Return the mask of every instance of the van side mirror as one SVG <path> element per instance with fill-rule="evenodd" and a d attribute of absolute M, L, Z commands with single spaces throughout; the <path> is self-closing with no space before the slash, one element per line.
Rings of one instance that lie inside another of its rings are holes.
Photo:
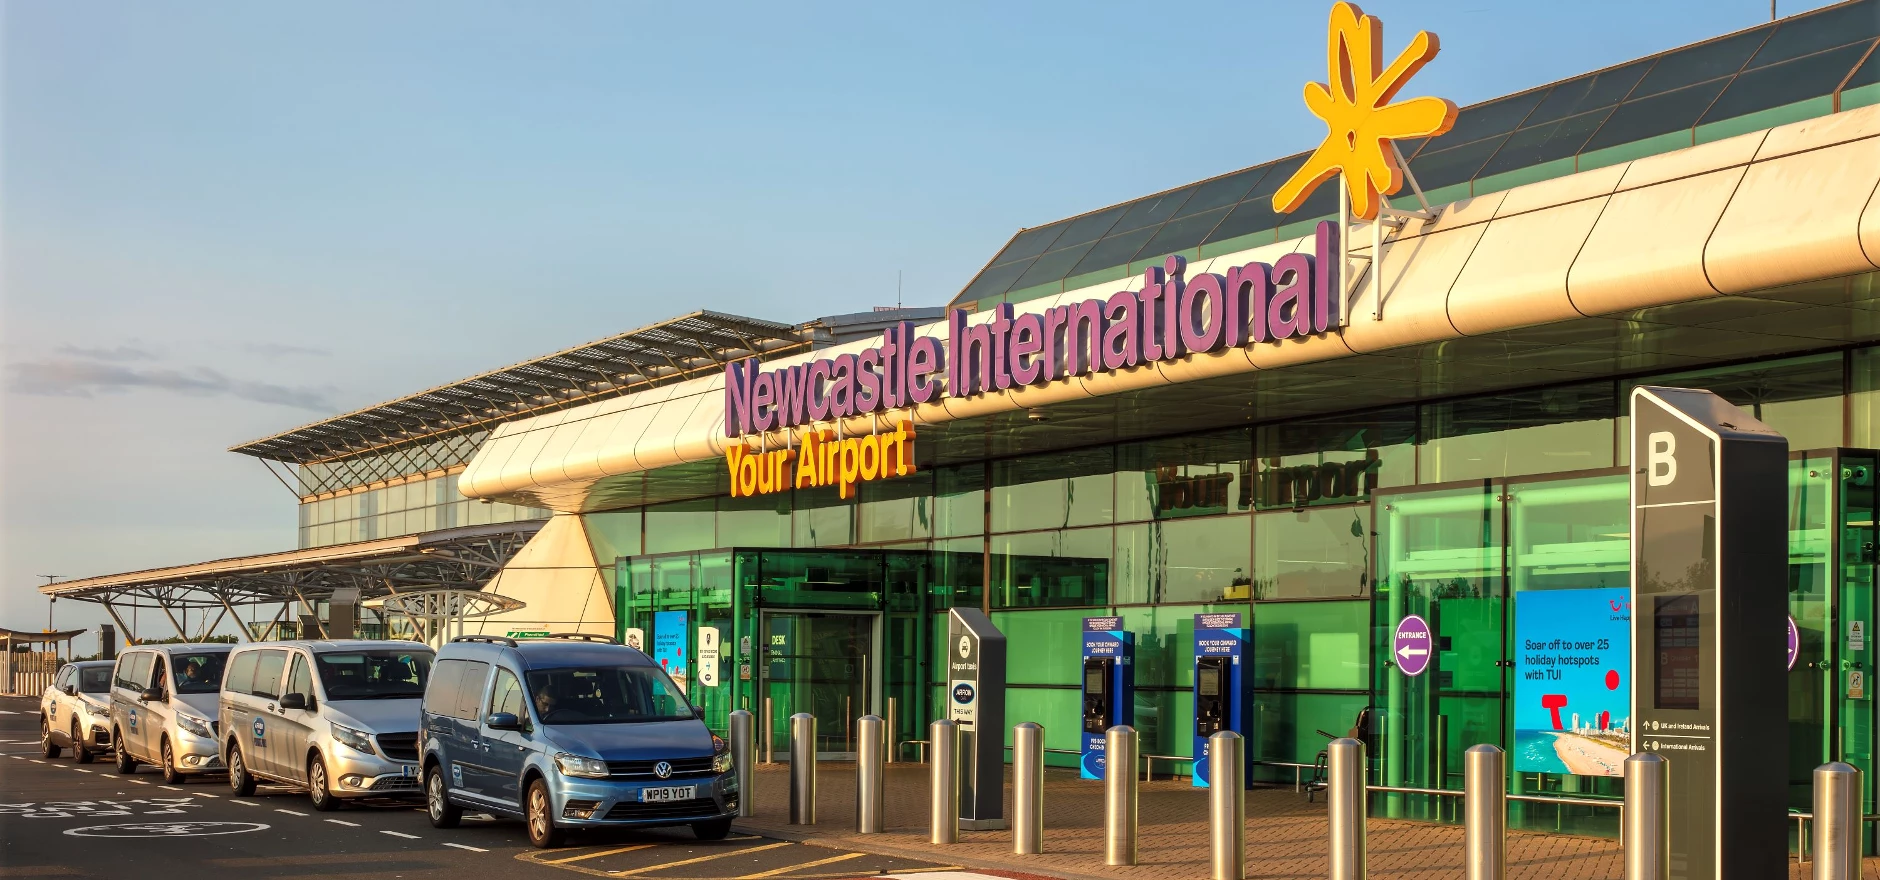
<path fill-rule="evenodd" d="M 522 724 L 517 714 L 506 712 L 491 713 L 487 718 L 486 724 L 490 729 L 508 731 L 521 730 Z"/>
<path fill-rule="evenodd" d="M 144 689 L 139 696 L 140 701 L 158 701 L 163 699 L 163 693 L 161 689 L 152 687 Z"/>
<path fill-rule="evenodd" d="M 702 706 L 692 706 L 692 712 L 695 718 L 702 720 L 705 716 L 705 711 Z"/>
<path fill-rule="evenodd" d="M 280 697 L 277 704 L 283 709 L 305 709 L 307 706 L 307 699 L 306 695 L 299 693 L 289 693 Z"/>

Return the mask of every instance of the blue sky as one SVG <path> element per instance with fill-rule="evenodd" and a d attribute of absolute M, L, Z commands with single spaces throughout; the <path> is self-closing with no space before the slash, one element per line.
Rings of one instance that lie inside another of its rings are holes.
<path fill-rule="evenodd" d="M 0 7 L 0 184 L 0 328 L 8 370 L 0 410 L 0 626 L 43 626 L 35 574 L 82 576 L 292 547 L 293 498 L 254 462 L 223 450 L 242 441 L 700 307 L 791 321 L 892 303 L 900 270 L 909 304 L 943 303 L 1016 230 L 1311 147 L 1323 131 L 1299 101 L 1303 81 L 1324 78 L 1325 3 L 954 3 L 914 9 L 889 4 L 369 3 L 83 3 L 13 0 Z M 1389 54 L 1421 27 L 1441 35 L 1444 52 L 1405 91 L 1474 102 L 1767 20 L 1758 0 L 1602 0 L 1563 5 L 1461 0 L 1363 4 L 1384 20 Z M 90 623 L 82 609 L 60 608 L 60 623 Z"/>

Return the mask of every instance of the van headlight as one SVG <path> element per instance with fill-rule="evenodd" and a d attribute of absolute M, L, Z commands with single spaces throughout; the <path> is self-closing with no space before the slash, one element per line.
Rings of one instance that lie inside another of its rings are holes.
<path fill-rule="evenodd" d="M 370 754 L 372 749 L 369 735 L 362 731 L 333 722 L 331 726 L 331 733 L 334 740 L 339 743 L 361 752 Z"/>
<path fill-rule="evenodd" d="M 725 773 L 731 770 L 733 766 L 732 755 L 728 752 L 722 752 L 713 756 L 712 771 L 717 774 Z"/>
<path fill-rule="evenodd" d="M 604 779 L 610 775 L 606 761 L 565 753 L 556 753 L 553 759 L 558 770 L 564 775 L 578 777 Z"/>
<path fill-rule="evenodd" d="M 188 733 L 204 739 L 215 739 L 214 735 L 206 721 L 187 715 L 179 713 L 174 716 L 178 726 Z"/>

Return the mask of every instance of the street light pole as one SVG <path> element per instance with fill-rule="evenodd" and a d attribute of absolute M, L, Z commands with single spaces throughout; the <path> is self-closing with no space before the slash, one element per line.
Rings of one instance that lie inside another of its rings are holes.
<path fill-rule="evenodd" d="M 56 603 L 56 596 L 49 596 L 48 621 L 46 629 L 48 633 L 53 632 L 53 610 Z M 48 580 L 47 586 L 51 586 L 61 575 L 38 575 Z"/>

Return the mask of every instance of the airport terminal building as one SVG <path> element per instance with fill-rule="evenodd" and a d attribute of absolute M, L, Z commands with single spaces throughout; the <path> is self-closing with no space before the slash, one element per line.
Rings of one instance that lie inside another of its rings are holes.
<path fill-rule="evenodd" d="M 731 708 L 770 709 L 778 732 L 791 712 L 814 712 L 828 753 L 850 752 L 847 718 L 893 712 L 896 741 L 917 741 L 948 700 L 946 611 L 982 608 L 1011 643 L 1007 723 L 1038 721 L 1064 764 L 1077 760 L 1085 619 L 1110 617 L 1134 638 L 1134 721 L 1158 773 L 1185 773 L 1193 750 L 1195 615 L 1238 612 L 1249 627 L 1254 697 L 1247 755 L 1275 782 L 1308 774 L 1327 737 L 1356 727 L 1372 748 L 1374 784 L 1460 789 L 1463 749 L 1486 741 L 1510 750 L 1511 792 L 1614 803 L 1519 803 L 1518 826 L 1613 834 L 1628 711 L 1629 457 L 1625 400 L 1642 383 L 1711 389 L 1789 438 L 1790 807 L 1807 810 L 1811 768 L 1840 759 L 1865 769 L 1871 814 L 1876 710 L 1866 635 L 1876 621 L 1876 486 L 1880 457 L 1880 0 L 1856 0 L 1463 108 L 1446 134 L 1397 142 L 1422 196 L 1402 190 L 1379 222 L 1351 224 L 1330 184 L 1280 214 L 1273 198 L 1310 159 L 1293 155 L 1016 233 L 945 308 L 884 311 L 787 324 L 703 311 L 235 448 L 276 466 L 300 500 L 300 548 L 264 562 L 233 560 L 57 584 L 54 593 L 122 602 L 297 602 L 306 628 L 334 588 L 370 597 L 444 583 L 513 599 L 467 626 L 496 634 L 581 630 L 638 640 L 677 673 L 719 729 Z M 1430 627 L 1430 657 L 1410 660 L 1393 634 L 1412 615 Z M 1381 802 L 1394 815 L 1445 818 L 1435 798 Z"/>

